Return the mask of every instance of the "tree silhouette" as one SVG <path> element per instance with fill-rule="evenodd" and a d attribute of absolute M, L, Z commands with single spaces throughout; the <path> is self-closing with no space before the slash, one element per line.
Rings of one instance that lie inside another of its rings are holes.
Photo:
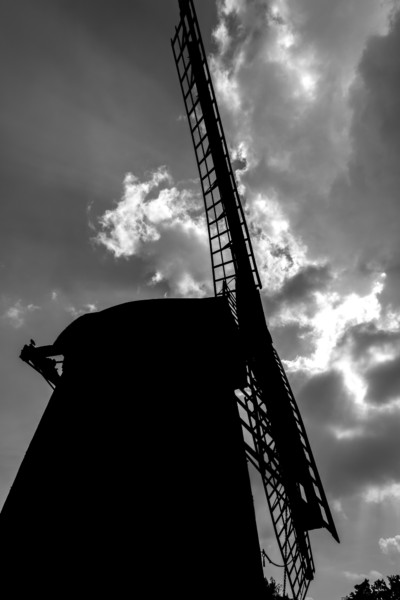
<path fill-rule="evenodd" d="M 371 584 L 367 578 L 362 583 L 355 585 L 355 591 L 351 592 L 350 595 L 344 597 L 342 600 L 400 600 L 400 575 L 387 576 L 388 582 L 387 584 L 384 579 L 379 579 L 372 583 Z"/>
<path fill-rule="evenodd" d="M 289 600 L 288 595 L 282 595 L 281 592 L 283 586 L 279 584 L 278 585 L 272 576 L 269 581 L 265 578 L 264 578 L 266 590 L 265 600 Z"/>

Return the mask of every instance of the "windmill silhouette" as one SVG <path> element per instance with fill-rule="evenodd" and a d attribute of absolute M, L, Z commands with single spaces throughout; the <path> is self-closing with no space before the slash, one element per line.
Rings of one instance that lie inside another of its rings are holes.
<path fill-rule="evenodd" d="M 215 296 L 202 299 L 164 299 L 129 302 L 76 318 L 50 345 L 37 346 L 33 341 L 22 349 L 21 358 L 39 372 L 54 390 L 29 446 L 0 515 L 0 560 L 3 590 L 11 588 L 10 598 L 38 594 L 42 597 L 156 597 L 168 594 L 178 599 L 213 597 L 263 599 L 266 593 L 247 461 L 261 474 L 287 578 L 295 600 L 303 600 L 314 573 L 308 530 L 324 527 L 338 538 L 297 406 L 266 324 L 259 292 L 261 287 L 245 217 L 236 186 L 192 0 L 180 0 L 181 17 L 172 44 L 192 136 L 206 208 Z"/>
<path fill-rule="evenodd" d="M 259 291 L 261 285 L 246 221 L 233 172 L 194 5 L 192 0 L 179 0 L 180 22 L 171 41 L 195 153 L 204 200 L 208 228 L 215 296 L 226 296 L 239 331 L 242 355 L 246 371 L 246 380 L 236 392 L 246 441 L 245 448 L 247 459 L 257 470 L 261 476 L 278 543 L 294 598 L 303 599 L 315 572 L 308 531 L 324 527 L 339 541 L 336 530 L 298 408 L 281 362 L 272 342 L 265 320 Z"/>

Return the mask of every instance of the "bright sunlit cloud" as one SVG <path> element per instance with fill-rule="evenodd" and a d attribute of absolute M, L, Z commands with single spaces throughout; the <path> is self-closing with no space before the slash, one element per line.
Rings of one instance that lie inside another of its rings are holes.
<path fill-rule="evenodd" d="M 395 535 L 394 537 L 388 538 L 379 538 L 379 546 L 383 554 L 391 556 L 396 556 L 400 559 L 400 535 Z"/>
<path fill-rule="evenodd" d="M 114 208 L 106 211 L 99 219 L 99 230 L 95 239 L 98 244 L 103 246 L 117 258 L 137 257 L 143 260 L 149 273 L 148 285 L 165 284 L 170 287 L 173 293 L 183 296 L 193 296 L 200 297 L 211 293 L 211 273 L 207 232 L 201 201 L 197 192 L 182 186 L 176 187 L 171 174 L 162 167 L 152 173 L 148 179 L 141 180 L 136 176 L 130 173 L 125 176 L 123 196 Z"/>
<path fill-rule="evenodd" d="M 378 504 L 383 502 L 386 500 L 393 500 L 400 501 L 400 483 L 393 483 L 386 486 L 380 487 L 371 487 L 364 493 L 363 497 L 365 502 Z M 399 539 L 399 545 L 400 543 L 400 537 Z"/>
<path fill-rule="evenodd" d="M 335 292 L 318 292 L 314 293 L 315 307 L 314 312 L 310 317 L 305 310 L 299 311 L 298 306 L 294 309 L 289 308 L 282 312 L 282 319 L 287 322 L 299 321 L 312 328 L 314 338 L 315 350 L 311 356 L 301 357 L 296 361 L 287 364 L 291 368 L 302 368 L 314 372 L 323 371 L 332 362 L 342 371 L 350 388 L 358 388 L 358 383 L 347 370 L 347 363 L 342 361 L 340 356 L 334 355 L 337 344 L 347 329 L 358 324 L 379 320 L 381 313 L 381 306 L 379 300 L 379 296 L 382 292 L 384 285 L 380 277 L 372 283 L 370 294 L 363 296 L 353 293 L 345 295 Z"/>

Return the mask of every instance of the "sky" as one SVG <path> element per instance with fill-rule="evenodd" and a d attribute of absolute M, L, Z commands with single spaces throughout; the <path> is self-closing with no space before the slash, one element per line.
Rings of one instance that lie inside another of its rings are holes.
<path fill-rule="evenodd" d="M 314 600 L 338 600 L 366 577 L 373 579 L 400 571 L 400 172 L 400 2 L 389 0 L 201 0 L 196 5 L 226 135 L 250 227 L 263 286 L 262 295 L 267 321 L 297 399 L 341 540 L 338 546 L 325 530 L 311 533 L 317 572 L 308 594 Z M 83 0 L 4 0 L 0 5 L 0 71 L 3 77 L 0 110 L 0 501 L 4 500 L 50 396 L 49 385 L 17 357 L 23 345 L 33 338 L 38 345 L 49 344 L 76 316 L 131 300 L 168 297 L 201 297 L 212 295 L 211 269 L 199 181 L 170 43 L 178 17 L 177 0 Z M 258 482 L 253 476 L 261 545 L 272 557 L 279 558 Z M 268 566 L 266 573 L 282 581 L 282 573 Z"/>

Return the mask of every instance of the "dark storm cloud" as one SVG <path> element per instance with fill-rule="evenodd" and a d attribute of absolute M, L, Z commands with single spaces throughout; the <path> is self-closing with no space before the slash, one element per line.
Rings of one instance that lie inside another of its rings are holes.
<path fill-rule="evenodd" d="M 382 298 L 385 303 L 395 307 L 400 301 L 399 270 L 400 256 L 398 242 L 398 224 L 400 220 L 399 203 L 400 180 L 398 166 L 400 159 L 400 113 L 398 108 L 400 101 L 400 14 L 396 13 L 392 19 L 391 30 L 388 36 L 373 38 L 363 56 L 359 69 L 361 81 L 354 93 L 354 135 L 359 144 L 359 150 L 353 166 L 353 178 L 359 182 L 360 189 L 366 196 L 362 207 L 362 198 L 358 199 L 363 220 L 369 218 L 366 244 L 368 251 L 364 257 L 371 269 L 383 269 L 388 275 Z"/>
<path fill-rule="evenodd" d="M 354 419 L 354 409 L 348 392 L 345 387 L 342 375 L 337 371 L 331 370 L 312 376 L 301 389 L 297 395 L 298 401 L 305 419 L 318 424 L 322 427 L 327 424 L 331 427 L 332 425 L 341 426 L 348 426 Z"/>
<path fill-rule="evenodd" d="M 313 447 L 325 476 L 325 480 L 329 490 L 335 495 L 348 495 L 366 490 L 366 488 L 376 486 L 380 487 L 400 481 L 400 464 L 398 459 L 400 452 L 400 438 L 399 434 L 400 418 L 398 411 L 391 414 L 382 414 L 369 419 L 366 425 L 361 426 L 360 434 L 353 437 L 338 439 L 331 435 L 322 435 L 321 431 L 312 430 L 314 442 Z"/>
<path fill-rule="evenodd" d="M 377 405 L 383 405 L 393 400 L 400 399 L 400 357 L 383 362 L 373 367 L 366 372 L 365 378 L 368 385 L 367 400 Z"/>
<path fill-rule="evenodd" d="M 399 264 L 398 239 L 398 226 L 400 215 L 398 197 L 400 186 L 400 178 L 398 166 L 400 158 L 400 115 L 398 108 L 400 101 L 399 75 L 400 71 L 400 12 L 393 17 L 388 35 L 372 37 L 364 50 L 351 91 L 350 102 L 352 121 L 350 132 L 352 141 L 352 153 L 346 176 L 337 179 L 330 193 L 331 203 L 326 212 L 332 226 L 326 229 L 328 243 L 335 242 L 336 251 L 344 250 L 372 271 L 387 271 L 388 279 L 383 296 L 388 303 L 400 300 L 398 285 L 390 280 L 390 269 Z M 335 240 L 330 239 L 330 232 L 335 232 Z"/>
<path fill-rule="evenodd" d="M 293 304 L 309 300 L 311 295 L 316 291 L 324 291 L 332 278 L 328 265 L 318 266 L 310 265 L 297 272 L 296 274 L 285 281 L 277 296 L 277 300 L 281 303 L 286 303 Z"/>
<path fill-rule="evenodd" d="M 314 292 L 322 292 L 326 290 L 332 280 L 332 276 L 329 265 L 309 265 L 299 269 L 295 274 L 286 278 L 283 284 L 277 292 L 272 294 L 268 292 L 268 287 L 263 299 L 266 315 L 271 317 L 278 311 L 287 306 L 294 306 L 300 304 L 308 305 L 311 308 Z M 289 263 L 293 263 L 293 258 L 287 256 L 287 249 L 286 253 L 281 256 L 285 256 Z M 280 249 L 276 251 L 283 253 Z"/>
<path fill-rule="evenodd" d="M 396 152 L 393 161 L 400 151 L 400 114 L 398 108 L 398 102 L 400 95 L 400 14 L 395 14 L 392 19 L 390 33 L 385 37 L 375 37 L 370 41 L 361 61 L 358 69 L 364 84 L 370 93 L 362 111 L 355 118 L 355 130 L 365 128 L 367 121 L 371 121 L 382 139 L 388 151 Z"/>
<path fill-rule="evenodd" d="M 398 90 L 396 71 L 400 55 L 397 50 L 398 18 L 388 33 L 386 24 L 391 2 L 379 5 L 373 0 L 326 2 L 288 2 L 285 11 L 277 9 L 275 22 L 270 19 L 260 40 L 259 25 L 264 20 L 251 18 L 256 5 L 266 19 L 268 4 L 260 0 L 253 3 L 243 3 L 237 14 L 233 9 L 229 18 L 236 20 L 241 35 L 229 40 L 228 49 L 216 64 L 215 75 L 219 82 L 222 109 L 227 116 L 228 129 L 236 142 L 247 146 L 249 167 L 242 177 L 250 198 L 259 194 L 276 197 L 291 223 L 292 231 L 304 241 L 311 256 L 328 259 L 332 266 L 351 269 L 361 260 L 367 261 L 392 254 L 395 224 L 399 221 L 397 197 L 399 186 L 395 140 L 388 148 L 380 122 L 383 114 L 385 123 L 394 124 L 395 117 L 387 114 L 396 106 Z M 241 119 L 238 118 L 237 97 L 242 104 Z M 390 62 L 386 79 L 381 75 Z M 354 273 L 357 285 L 361 275 Z M 392 136 L 396 140 L 395 125 Z"/>
<path fill-rule="evenodd" d="M 392 350 L 398 346 L 400 342 L 400 332 L 380 329 L 375 323 L 363 323 L 347 329 L 345 333 L 339 341 L 337 345 L 338 349 L 349 344 L 353 359 L 356 360 L 365 357 L 366 354 L 380 349 L 384 350 L 388 349 Z"/>
<path fill-rule="evenodd" d="M 372 486 L 384 486 L 400 480 L 400 463 L 398 459 L 400 452 L 400 415 L 398 410 L 387 412 L 370 411 L 363 415 L 355 404 L 344 384 L 343 377 L 339 372 L 331 370 L 308 378 L 304 383 L 295 385 L 299 407 L 305 422 L 314 454 L 328 493 L 336 497 L 350 495 L 361 492 Z"/>

